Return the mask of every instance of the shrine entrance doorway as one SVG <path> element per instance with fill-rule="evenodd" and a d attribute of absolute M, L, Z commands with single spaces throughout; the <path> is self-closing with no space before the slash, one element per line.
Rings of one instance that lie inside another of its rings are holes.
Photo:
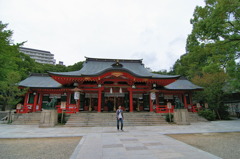
<path fill-rule="evenodd" d="M 113 96 L 115 97 L 105 97 L 104 107 L 104 111 L 112 112 L 117 110 L 119 106 L 122 106 L 122 109 L 125 111 L 128 106 L 127 106 L 125 102 L 124 97 L 117 97 Z"/>

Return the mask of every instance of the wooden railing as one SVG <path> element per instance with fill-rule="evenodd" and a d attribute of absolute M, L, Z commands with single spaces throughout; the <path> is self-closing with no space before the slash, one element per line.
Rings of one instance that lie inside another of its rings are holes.
<path fill-rule="evenodd" d="M 173 104 L 171 109 L 168 109 L 167 105 L 156 105 L 156 113 L 170 113 L 168 112 L 173 113 L 174 106 Z"/>
<path fill-rule="evenodd" d="M 75 105 L 68 105 L 67 105 L 65 110 L 64 108 L 64 112 L 67 113 L 74 113 L 78 112 L 77 106 Z M 63 108 L 62 110 L 60 105 L 56 105 L 57 111 L 58 113 L 62 113 L 62 112 Z"/>

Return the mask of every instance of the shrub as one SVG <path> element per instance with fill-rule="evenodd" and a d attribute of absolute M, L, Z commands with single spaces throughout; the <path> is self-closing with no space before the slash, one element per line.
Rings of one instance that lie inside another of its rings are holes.
<path fill-rule="evenodd" d="M 219 114 L 220 114 L 221 120 L 229 120 L 230 119 L 229 115 L 230 116 L 229 112 L 226 110 L 229 108 L 223 105 L 222 104 L 218 110 Z"/>
<path fill-rule="evenodd" d="M 173 122 L 173 114 L 167 114 L 165 119 L 167 122 L 171 122 L 169 121 Z M 171 120 L 170 121 L 170 119 L 171 119 Z"/>
<path fill-rule="evenodd" d="M 212 111 L 208 109 L 204 109 L 206 110 L 202 110 L 198 112 L 198 115 L 203 117 L 210 121 L 212 121 L 216 119 L 216 114 Z"/>

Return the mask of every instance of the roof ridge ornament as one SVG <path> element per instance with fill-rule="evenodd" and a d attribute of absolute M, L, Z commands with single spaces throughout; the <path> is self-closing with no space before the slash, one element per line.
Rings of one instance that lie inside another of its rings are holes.
<path fill-rule="evenodd" d="M 111 65 L 113 66 L 111 67 L 123 67 L 123 66 L 119 61 L 119 59 L 118 59 L 114 61 L 117 61 Z"/>

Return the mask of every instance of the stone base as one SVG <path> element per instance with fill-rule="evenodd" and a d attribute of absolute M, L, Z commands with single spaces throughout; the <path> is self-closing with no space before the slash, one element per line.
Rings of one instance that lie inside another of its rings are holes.
<path fill-rule="evenodd" d="M 57 124 L 58 120 L 58 115 L 57 110 L 42 110 L 40 120 L 39 127 L 53 127 Z"/>
<path fill-rule="evenodd" d="M 179 125 L 188 125 L 190 124 L 189 119 L 189 115 L 187 109 L 174 109 L 174 122 Z"/>

